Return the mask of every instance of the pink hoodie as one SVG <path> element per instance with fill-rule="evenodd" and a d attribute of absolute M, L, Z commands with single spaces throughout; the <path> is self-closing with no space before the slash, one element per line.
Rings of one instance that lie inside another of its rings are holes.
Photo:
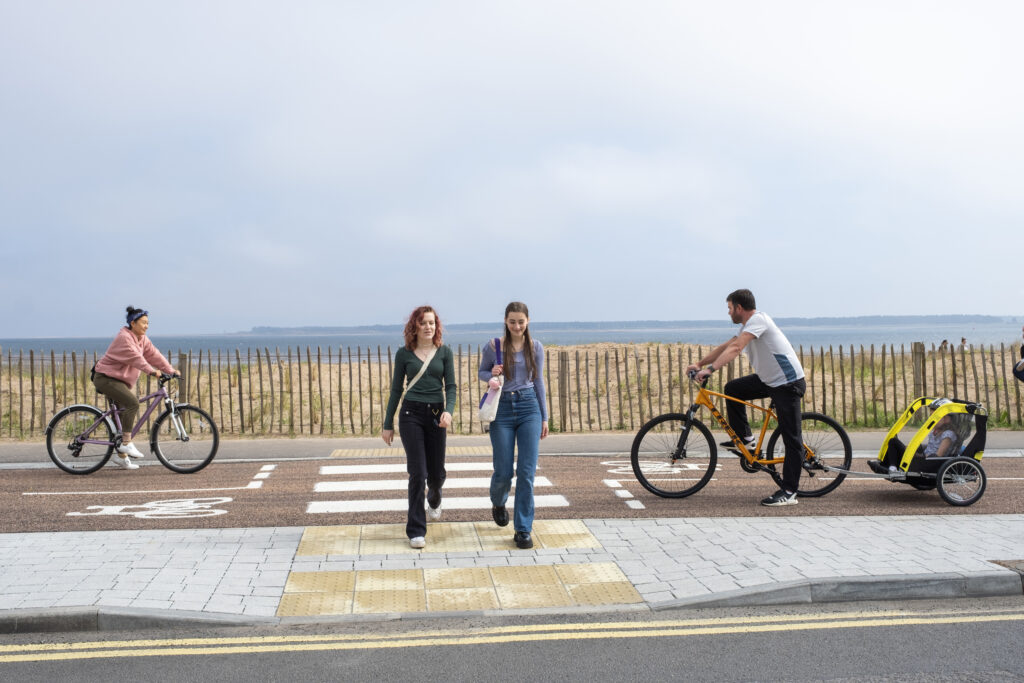
<path fill-rule="evenodd" d="M 95 371 L 123 382 L 133 389 L 141 372 L 151 373 L 156 369 L 172 375 L 176 370 L 153 345 L 146 335 L 139 339 L 128 327 L 121 329 L 95 367 Z"/>

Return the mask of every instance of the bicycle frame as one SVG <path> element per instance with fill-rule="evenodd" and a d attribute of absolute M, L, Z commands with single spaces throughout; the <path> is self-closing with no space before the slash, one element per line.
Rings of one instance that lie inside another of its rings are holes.
<path fill-rule="evenodd" d="M 102 420 L 109 420 L 113 416 L 113 425 L 116 429 L 114 441 L 83 438 L 78 437 L 77 442 L 84 444 L 109 445 L 116 446 L 119 440 L 123 441 L 123 430 L 120 419 L 121 408 L 114 407 L 113 403 L 108 400 L 111 405 L 83 434 L 91 434 Z M 170 394 L 165 386 L 160 386 L 158 390 L 140 399 L 140 403 L 145 401 L 148 405 L 142 415 L 137 418 L 135 426 L 131 432 L 129 442 L 141 431 L 142 426 L 161 403 L 170 401 Z M 180 425 L 175 425 L 180 431 Z"/>
<path fill-rule="evenodd" d="M 777 421 L 777 417 L 771 407 L 765 408 L 759 405 L 707 389 L 701 384 L 694 403 L 687 412 L 688 419 L 693 420 L 700 407 L 707 407 L 720 426 L 731 438 L 737 451 L 742 455 L 750 465 L 758 465 L 762 466 L 782 464 L 785 458 L 761 458 L 757 456 L 769 431 L 769 426 L 772 420 Z M 712 397 L 716 397 L 735 402 L 762 412 L 764 416 L 760 433 L 757 438 L 753 454 L 746 446 L 743 440 L 732 428 L 713 402 Z"/>

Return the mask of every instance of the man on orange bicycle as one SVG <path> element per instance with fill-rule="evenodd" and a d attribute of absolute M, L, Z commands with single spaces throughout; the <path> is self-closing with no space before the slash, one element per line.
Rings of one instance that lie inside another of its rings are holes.
<path fill-rule="evenodd" d="M 756 310 L 754 294 L 748 289 L 738 289 L 727 296 L 728 312 L 733 323 L 742 325 L 738 334 L 720 345 L 686 370 L 697 371 L 696 380 L 701 381 L 734 359 L 745 349 L 755 373 L 726 382 L 723 390 L 724 394 L 743 400 L 769 398 L 773 401 L 785 448 L 785 455 L 782 474 L 783 488 L 761 501 L 761 505 L 772 506 L 797 504 L 797 491 L 805 452 L 801 432 L 801 400 L 806 390 L 803 368 L 790 342 L 767 314 Z M 744 404 L 727 401 L 728 423 L 752 451 L 754 444 Z M 726 441 L 723 446 L 733 446 L 732 441 Z"/>

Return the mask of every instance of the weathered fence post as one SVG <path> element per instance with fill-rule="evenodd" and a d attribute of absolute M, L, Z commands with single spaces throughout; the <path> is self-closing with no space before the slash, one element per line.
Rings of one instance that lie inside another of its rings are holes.
<path fill-rule="evenodd" d="M 926 363 L 925 346 L 923 342 L 912 342 L 911 349 L 911 359 L 913 383 L 913 394 L 915 398 L 927 395 L 926 382 Z"/>

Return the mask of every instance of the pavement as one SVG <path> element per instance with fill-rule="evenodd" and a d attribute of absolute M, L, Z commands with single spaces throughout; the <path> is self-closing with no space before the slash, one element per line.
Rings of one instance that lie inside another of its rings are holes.
<path fill-rule="evenodd" d="M 511 527 L 498 528 L 491 521 L 430 523 L 425 550 L 410 549 L 401 524 L 0 534 L 0 633 L 115 630 L 204 625 L 257 625 L 478 615 L 553 614 L 851 601 L 953 598 L 1024 595 L 1024 514 L 787 517 L 781 507 L 773 517 L 625 519 L 546 519 L 535 522 L 533 550 L 517 550 L 511 543 Z M 554 452 L 567 447 L 554 435 L 545 442 Z"/>

